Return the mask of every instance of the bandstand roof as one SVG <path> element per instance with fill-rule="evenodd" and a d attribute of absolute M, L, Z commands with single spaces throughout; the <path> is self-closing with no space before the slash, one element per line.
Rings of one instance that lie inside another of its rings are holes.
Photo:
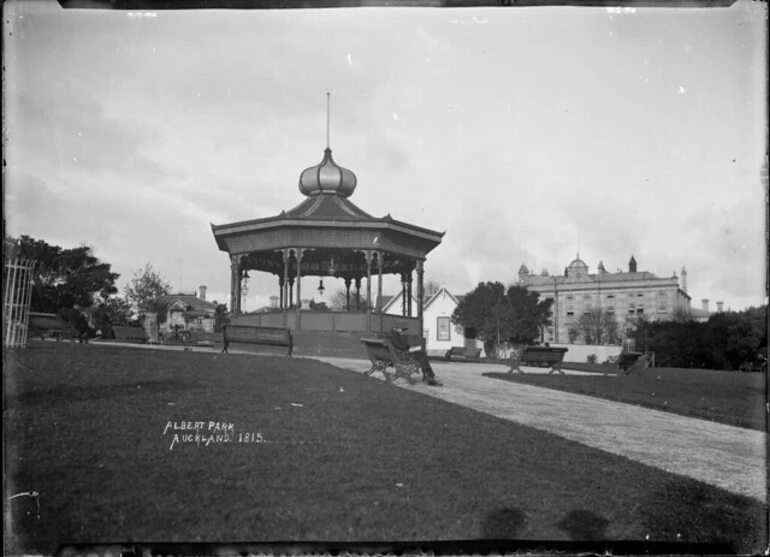
<path fill-rule="evenodd" d="M 280 250 L 301 248 L 313 250 L 318 260 L 331 254 L 345 251 L 352 252 L 368 250 L 380 251 L 386 254 L 385 261 L 396 259 L 421 260 L 441 242 L 444 232 L 438 232 L 394 219 L 388 214 L 383 217 L 375 217 L 361 209 L 349 199 L 358 183 L 352 172 L 337 165 L 332 159 L 331 151 L 328 147 L 320 164 L 304 170 L 300 176 L 299 189 L 307 198 L 293 208 L 274 216 L 218 225 L 211 225 L 219 249 L 233 255 L 247 255 L 245 267 L 279 273 Z M 314 274 L 311 265 L 303 271 Z"/>

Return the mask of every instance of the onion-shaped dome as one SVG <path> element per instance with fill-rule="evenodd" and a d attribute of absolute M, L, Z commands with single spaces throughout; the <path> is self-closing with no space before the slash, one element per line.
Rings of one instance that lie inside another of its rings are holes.
<path fill-rule="evenodd" d="M 353 172 L 336 164 L 332 157 L 332 150 L 327 147 L 324 152 L 324 158 L 319 164 L 304 170 L 301 174 L 299 181 L 299 191 L 306 196 L 312 196 L 322 194 L 334 194 L 344 197 L 349 197 L 355 189 L 357 182 L 357 178 Z"/>

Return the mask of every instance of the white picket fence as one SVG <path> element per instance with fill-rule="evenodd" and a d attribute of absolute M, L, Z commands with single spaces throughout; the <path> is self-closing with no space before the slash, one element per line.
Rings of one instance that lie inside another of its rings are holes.
<path fill-rule="evenodd" d="M 26 347 L 29 321 L 29 314 L 33 282 L 33 274 L 36 262 L 35 260 L 6 256 L 3 272 L 4 291 L 3 296 L 3 347 Z"/>

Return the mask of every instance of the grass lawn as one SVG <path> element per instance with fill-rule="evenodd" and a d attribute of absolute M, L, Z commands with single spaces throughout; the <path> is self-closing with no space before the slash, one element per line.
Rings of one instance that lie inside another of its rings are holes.
<path fill-rule="evenodd" d="M 5 365 L 6 517 L 13 534 L 6 536 L 6 553 L 53 552 L 60 543 L 157 542 L 340 541 L 486 539 L 512 538 L 550 540 L 645 540 L 723 543 L 738 552 L 755 553 L 766 547 L 766 507 L 759 502 L 532 429 L 312 360 L 33 342 Z M 175 434 L 194 435 L 197 421 L 202 442 L 174 441 L 174 424 L 194 427 Z M 232 441 L 217 440 L 215 423 L 223 424 Z M 39 497 L 7 497 L 34 490 Z"/>
<path fill-rule="evenodd" d="M 766 379 L 764 374 L 670 368 L 647 368 L 641 374 L 623 375 L 574 375 L 492 372 L 483 374 L 489 377 L 613 400 L 750 429 L 766 430 L 765 406 L 766 398 Z"/>

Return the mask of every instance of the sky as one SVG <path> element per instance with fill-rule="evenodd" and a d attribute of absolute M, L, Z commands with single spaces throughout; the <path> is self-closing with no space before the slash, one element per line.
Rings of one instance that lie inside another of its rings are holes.
<path fill-rule="evenodd" d="M 375 217 L 386 216 L 447 234 L 425 263 L 426 277 L 461 295 L 481 281 L 515 282 L 520 264 L 558 275 L 579 254 L 594 273 L 600 260 L 609 271 L 626 270 L 633 254 L 640 269 L 666 278 L 686 267 L 693 308 L 705 297 L 735 311 L 765 303 L 765 189 L 759 176 L 767 154 L 767 4 L 742 0 L 727 8 L 377 8 L 306 10 L 213 10 L 134 12 L 106 10 L 65 10 L 50 0 L 4 2 L 4 212 L 9 235 L 27 235 L 64 247 L 87 245 L 120 276 L 120 289 L 149 262 L 177 290 L 191 291 L 206 284 L 209 300 L 229 301 L 229 257 L 217 247 L 210 226 L 275 215 L 302 202 L 297 181 L 302 170 L 321 161 L 326 143 L 326 92 L 331 92 L 331 145 L 335 162 L 355 172 L 359 183 L 350 200 Z M 279 290 L 274 276 L 252 272 L 245 310 L 264 306 Z M 324 301 L 343 285 L 327 282 L 323 298 L 308 280 L 301 291 Z M 400 285 L 389 276 L 382 293 L 395 294 Z"/>

